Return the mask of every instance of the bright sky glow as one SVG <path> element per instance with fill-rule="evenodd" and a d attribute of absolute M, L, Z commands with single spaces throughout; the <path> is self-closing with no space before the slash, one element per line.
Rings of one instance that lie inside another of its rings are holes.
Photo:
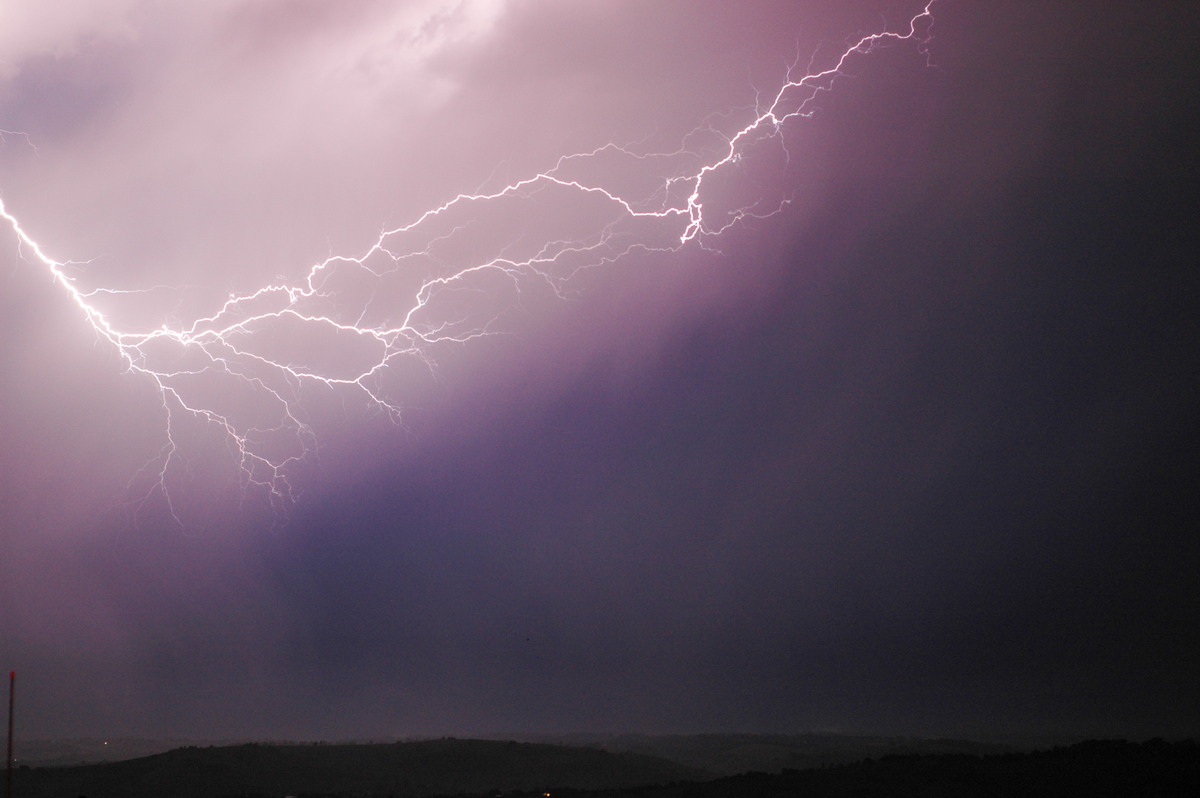
<path fill-rule="evenodd" d="M 509 331 L 511 319 L 533 298 L 570 296 L 581 273 L 640 254 L 707 246 L 748 217 L 762 219 L 778 212 L 790 196 L 749 196 L 738 184 L 754 183 L 747 171 L 768 149 L 790 161 L 785 131 L 809 116 L 855 60 L 884 45 L 905 45 L 926 53 L 933 21 L 932 1 L 897 29 L 873 32 L 855 39 L 826 64 L 793 65 L 777 90 L 760 95 L 753 111 L 715 119 L 688 134 L 673 152 L 649 152 L 634 144 L 611 143 L 558 158 L 550 168 L 509 183 L 458 194 L 401 225 L 384 230 L 369 247 L 320 260 L 297 278 L 282 278 L 248 291 L 230 290 L 223 302 L 190 318 L 178 316 L 189 287 L 158 283 L 143 287 L 112 286 L 91 263 L 60 260 L 1 203 L 0 213 L 16 235 L 25 261 L 47 270 L 103 342 L 116 349 L 127 371 L 146 379 L 161 398 L 162 446 L 131 484 L 130 501 L 136 505 L 153 497 L 164 499 L 177 523 L 185 525 L 172 500 L 189 468 L 185 440 L 194 435 L 216 437 L 234 464 L 242 491 L 265 497 L 278 513 L 285 513 L 297 497 L 291 472 L 318 448 L 305 399 L 315 391 L 342 393 L 402 425 L 405 411 L 404 372 L 397 365 L 415 363 L 434 376 L 439 348 Z M 472 45 L 501 14 L 501 3 L 472 3 L 443 10 L 440 3 L 424 3 L 395 12 L 381 34 L 374 27 L 349 50 L 371 68 L 411 75 L 423 72 L 445 47 Z M 134 308 L 154 326 L 142 326 L 125 318 Z M 389 47 L 398 31 L 409 31 L 402 47 Z M 124 33 L 122 26 L 100 29 L 105 36 Z M 433 94 L 451 90 L 433 79 Z M 394 51 L 403 63 L 383 63 Z"/>

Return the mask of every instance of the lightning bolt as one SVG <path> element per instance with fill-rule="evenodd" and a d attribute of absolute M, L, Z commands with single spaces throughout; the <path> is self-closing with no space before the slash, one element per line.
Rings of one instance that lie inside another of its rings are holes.
<path fill-rule="evenodd" d="M 246 294 L 231 294 L 207 315 L 150 329 L 126 329 L 108 307 L 131 295 L 144 296 L 174 290 L 163 286 L 134 290 L 87 286 L 85 263 L 53 259 L 0 200 L 0 214 L 16 236 L 21 258 L 45 269 L 101 340 L 119 355 L 126 371 L 146 380 L 157 393 L 164 423 L 163 443 L 129 485 L 129 502 L 137 508 L 157 495 L 181 527 L 186 521 L 172 497 L 188 467 L 182 430 L 190 425 L 215 432 L 236 471 L 243 494 L 262 495 L 283 518 L 300 495 L 291 478 L 298 464 L 315 456 L 318 442 L 304 401 L 315 389 L 355 398 L 396 423 L 404 423 L 402 364 L 412 363 L 436 376 L 436 349 L 499 333 L 531 297 L 570 297 L 581 274 L 642 252 L 677 252 L 689 246 L 706 247 L 735 224 L 779 213 L 792 197 L 722 208 L 719 181 L 735 174 L 763 145 L 777 146 L 790 159 L 784 135 L 789 126 L 814 113 L 819 96 L 831 90 L 852 61 L 888 44 L 909 44 L 928 58 L 935 0 L 930 0 L 901 30 L 871 33 L 849 43 L 829 67 L 800 74 L 794 64 L 774 94 L 759 101 L 744 126 L 724 133 L 712 122 L 692 131 L 674 152 L 645 152 L 612 143 L 559 158 L 550 168 L 497 189 L 459 194 L 401 226 L 383 230 L 359 255 L 334 255 L 311 266 L 299 280 L 279 280 Z M 613 174 L 612 163 L 635 167 L 644 178 L 641 190 L 621 190 L 587 173 Z"/>

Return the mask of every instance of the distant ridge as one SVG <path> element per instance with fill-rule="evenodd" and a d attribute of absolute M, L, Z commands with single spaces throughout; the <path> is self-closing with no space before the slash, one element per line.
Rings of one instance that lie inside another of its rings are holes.
<path fill-rule="evenodd" d="M 1045 751 L 981 755 L 963 753 L 891 754 L 849 764 L 773 773 L 754 772 L 718 777 L 651 757 L 575 747 L 505 741 L 448 739 L 390 744 L 253 744 L 205 748 L 189 747 L 139 759 L 66 768 L 23 768 L 18 773 L 13 794 L 25 798 L 74 798 L 265 798 L 291 795 L 300 798 L 430 798 L 447 795 L 462 798 L 541 798 L 548 792 L 558 798 L 898 798 L 922 796 L 1054 798 L 1085 796 L 1192 798 L 1200 781 L 1200 747 L 1194 741 L 1168 742 L 1158 739 L 1141 743 L 1095 740 Z M 738 735 L 712 735 L 725 741 Z"/>
<path fill-rule="evenodd" d="M 532 791 L 564 787 L 593 790 L 712 778 L 714 774 L 644 755 L 610 753 L 596 749 L 516 742 L 448 739 L 388 744 L 249 744 L 219 747 L 189 747 L 124 761 L 56 768 L 22 768 L 16 775 L 13 794 L 26 798 L 85 796 L 89 798 L 217 798 L 221 796 L 351 795 L 415 798 L 436 795 L 486 795 L 493 792 Z"/>
<path fill-rule="evenodd" d="M 1020 749 L 1011 746 L 962 740 L 824 733 L 780 734 L 718 733 L 679 735 L 607 734 L 577 733 L 560 735 L 516 736 L 512 739 L 554 744 L 593 747 L 616 753 L 634 753 L 652 756 L 722 775 L 731 775 L 755 771 L 777 773 L 785 769 L 804 769 L 844 764 L 891 755 L 962 754 L 982 755 L 1014 752 Z"/>
<path fill-rule="evenodd" d="M 962 754 L 894 755 L 846 765 L 806 770 L 787 770 L 778 774 L 750 773 L 690 784 L 660 785 L 613 791 L 563 790 L 556 798 L 918 798 L 1194 798 L 1200 781 L 1200 746 L 1193 741 L 1172 742 L 1156 739 L 1137 744 L 1121 740 L 1092 740 L 1053 750 L 980 756 Z M 533 795 L 512 795 L 505 798 L 538 798 Z"/>

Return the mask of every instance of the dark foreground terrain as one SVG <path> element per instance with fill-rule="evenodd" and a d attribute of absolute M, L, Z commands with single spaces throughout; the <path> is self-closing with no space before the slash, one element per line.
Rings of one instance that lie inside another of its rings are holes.
<path fill-rule="evenodd" d="M 969 754 L 982 755 L 1048 748 L 1062 741 L 1043 744 L 1001 745 L 954 739 L 935 739 L 819 733 L 795 734 L 710 734 L 687 735 L 587 734 L 511 738 L 529 742 L 592 747 L 612 752 L 635 753 L 657 757 L 723 776 L 759 771 L 777 773 L 785 769 L 802 770 L 849 763 L 892 755 L 933 754 Z"/>
<path fill-rule="evenodd" d="M 385 744 L 251 744 L 216 747 L 188 747 L 131 760 L 70 767 L 27 768 L 17 771 L 13 796 L 39 798 L 86 796 L 90 798 L 215 798 L 227 796 L 335 795 L 342 796 L 421 796 L 543 790 L 552 784 L 592 790 L 707 778 L 714 775 L 660 759 L 634 754 L 614 754 L 594 749 L 498 741 L 442 739 L 429 741 Z"/>
<path fill-rule="evenodd" d="M 978 756 L 965 754 L 897 755 L 845 765 L 805 770 L 786 770 L 779 774 L 750 773 L 699 783 L 665 785 L 609 791 L 563 790 L 554 792 L 554 798 L 1046 798 L 1170 798 L 1200 795 L 1200 747 L 1194 742 L 1172 743 L 1156 740 L 1140 744 L 1121 741 L 1091 741 L 1046 751 Z M 533 798 L 528 795 L 511 798 Z"/>
<path fill-rule="evenodd" d="M 1200 793 L 1200 747 L 1194 742 L 1091 741 L 1045 751 L 980 755 L 967 753 L 893 754 L 849 764 L 722 777 L 655 757 L 564 746 L 497 741 L 445 739 L 410 743 L 342 745 L 246 745 L 179 749 L 139 759 L 63 768 L 23 768 L 16 773 L 13 795 L 22 798 L 75 798 L 261 798 L 291 795 L 300 798 L 429 798 L 433 796 L 540 798 L 548 793 L 558 798 L 782 798 L 787 795 L 820 798 L 1022 796 L 1192 796 Z"/>

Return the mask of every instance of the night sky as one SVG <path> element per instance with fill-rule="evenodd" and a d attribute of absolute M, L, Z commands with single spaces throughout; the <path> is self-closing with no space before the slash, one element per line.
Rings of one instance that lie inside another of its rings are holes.
<path fill-rule="evenodd" d="M 165 418 L 153 383 L 128 369 L 6 223 L 0 237 L 0 669 L 17 669 L 19 735 L 319 739 L 585 731 L 827 731 L 925 735 L 1191 736 L 1200 733 L 1200 538 L 1198 528 L 1200 226 L 1196 213 L 1200 12 L 1194 2 L 938 2 L 926 46 L 900 41 L 854 58 L 832 90 L 710 186 L 707 208 L 780 209 L 666 253 L 641 250 L 573 277 L 563 297 L 474 283 L 463 314 L 497 310 L 497 335 L 430 349 L 436 368 L 398 363 L 392 389 L 404 407 L 401 424 L 346 391 L 306 394 L 316 448 L 289 473 L 297 499 L 281 509 L 236 482 L 223 439 L 184 431 L 190 449 L 170 477 L 171 507 L 143 468 L 163 447 Z M 827 69 L 848 45 L 877 30 L 903 31 L 921 5 L 897 0 L 647 3 L 224 0 L 208 3 L 54 1 L 0 6 L 0 200 L 31 237 L 87 287 L 155 290 L 106 302 L 130 327 L 178 326 L 265 282 L 299 279 L 314 262 L 367 249 L 379 235 L 462 193 L 492 190 L 614 141 L 642 154 L 705 148 L 747 123 L 788 72 Z M 577 207 L 547 191 L 537 219 L 487 205 L 473 210 L 456 257 L 566 228 Z M 588 161 L 606 179 L 633 188 L 667 160 Z M 315 362 L 341 368 L 340 350 L 314 353 Z"/>

